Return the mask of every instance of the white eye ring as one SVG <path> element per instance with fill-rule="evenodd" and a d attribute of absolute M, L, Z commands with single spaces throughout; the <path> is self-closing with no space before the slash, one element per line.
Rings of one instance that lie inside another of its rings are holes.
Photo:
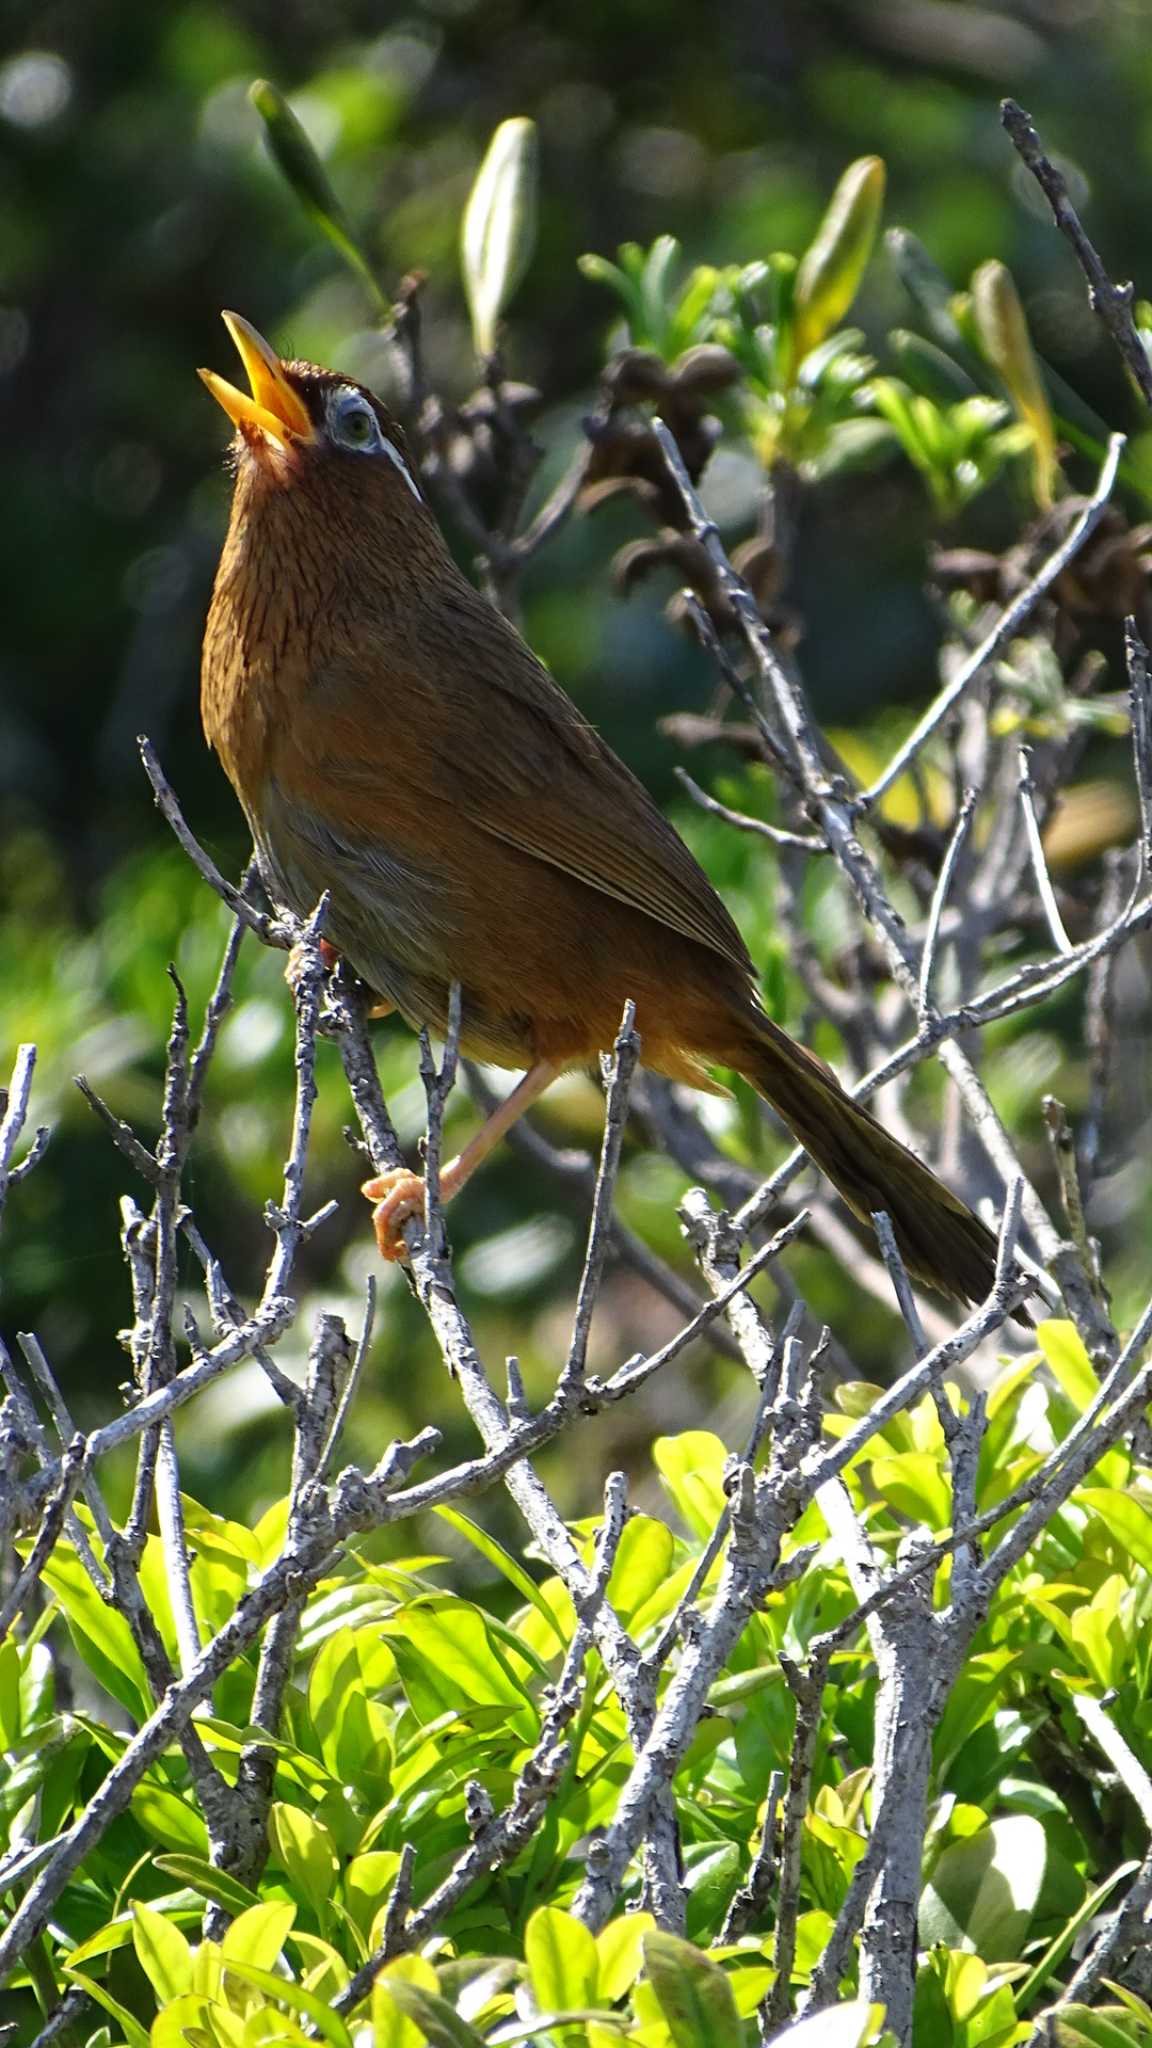
<path fill-rule="evenodd" d="M 393 443 L 382 433 L 375 412 L 359 392 L 351 387 L 344 387 L 332 393 L 327 400 L 326 407 L 330 434 L 337 445 L 350 452 L 363 455 L 384 455 L 391 461 L 418 502 L 423 502 L 421 493 L 406 463 Z"/>
<path fill-rule="evenodd" d="M 375 413 L 359 393 L 350 389 L 333 392 L 327 406 L 329 428 L 333 439 L 340 446 L 355 453 L 378 453 L 382 445 L 382 437 Z"/>

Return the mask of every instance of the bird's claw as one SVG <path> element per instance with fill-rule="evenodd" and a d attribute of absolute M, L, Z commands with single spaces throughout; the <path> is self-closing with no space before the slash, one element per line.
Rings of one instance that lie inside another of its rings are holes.
<path fill-rule="evenodd" d="M 404 1226 L 414 1217 L 423 1217 L 425 1205 L 425 1183 L 423 1177 L 408 1168 L 400 1167 L 362 1183 L 361 1192 L 374 1206 L 372 1219 L 381 1258 L 393 1263 L 407 1261 L 408 1251 L 403 1235 Z"/>
<path fill-rule="evenodd" d="M 284 978 L 295 997 L 298 993 L 298 986 L 303 970 L 307 946 L 303 941 L 290 948 L 284 972 Z M 331 972 L 339 962 L 339 954 L 329 941 L 322 937 L 317 941 L 323 967 L 326 972 Z"/>

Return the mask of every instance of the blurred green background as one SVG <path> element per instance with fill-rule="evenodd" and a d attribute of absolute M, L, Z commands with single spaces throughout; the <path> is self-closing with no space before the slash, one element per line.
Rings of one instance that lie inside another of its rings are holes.
<path fill-rule="evenodd" d="M 267 158 L 245 90 L 261 74 L 288 91 L 386 281 L 424 269 L 430 367 L 449 399 L 464 398 L 476 377 L 456 258 L 460 211 L 493 126 L 513 113 L 535 117 L 541 142 L 541 234 L 506 336 L 509 373 L 540 386 L 544 482 L 563 464 L 593 393 L 613 307 L 577 270 L 579 254 L 670 231 L 692 261 L 733 262 L 804 247 L 846 162 L 874 151 L 889 165 L 886 221 L 910 227 L 957 286 L 990 255 L 1012 265 L 1039 349 L 1105 419 L 1131 425 L 1130 397 L 1087 309 L 1082 283 L 1000 130 L 996 101 L 1007 91 L 1024 100 L 1062 163 L 1107 260 L 1152 291 L 1152 56 L 1146 0 L 1038 0 L 982 8 L 957 0 L 587 1 L 579 7 L 500 0 L 225 5 L 51 0 L 8 12 L 0 76 L 0 380 L 6 541 L 0 660 L 0 1066 L 21 1038 L 41 1045 L 35 1114 L 56 1128 L 48 1161 L 11 1202 L 5 1222 L 3 1329 L 37 1328 L 83 1419 L 106 1416 L 127 1363 L 113 1335 L 129 1314 L 116 1207 L 129 1177 L 70 1083 L 79 1068 L 149 1136 L 170 1007 L 165 962 L 176 960 L 196 1001 L 209 990 L 226 922 L 174 850 L 149 800 L 134 737 L 148 731 L 200 837 L 232 874 L 247 853 L 237 808 L 198 731 L 197 675 L 200 632 L 227 507 L 223 420 L 193 375 L 199 362 L 235 374 L 218 311 L 235 306 L 285 349 L 352 370 L 388 389 L 389 364 L 361 291 L 305 220 Z M 921 590 L 930 515 L 912 477 L 829 483 L 808 495 L 791 597 L 804 620 L 804 672 L 825 721 L 863 726 L 931 690 L 940 622 Z M 604 570 L 615 547 L 647 528 L 633 510 L 614 508 L 577 522 L 535 564 L 525 598 L 528 636 L 612 741 L 668 801 L 676 752 L 654 725 L 668 711 L 706 708 L 713 681 L 659 608 L 666 588 L 613 597 Z M 186 1191 L 236 1290 L 250 1299 L 268 1249 L 260 1205 L 275 1192 L 290 1116 L 291 1018 L 278 958 L 247 949 Z M 452 1217 L 462 1280 L 490 1360 L 517 1349 L 537 1390 L 561 1354 L 579 1260 L 581 1214 L 503 1153 Z M 230 1380 L 184 1433 L 187 1484 L 220 1504 L 255 1509 L 282 1489 L 284 1433 L 255 1373 Z M 387 1276 L 356 1451 L 426 1418 L 459 1425 L 421 1319 L 395 1274 Z M 314 1191 L 342 1204 L 299 1262 L 301 1298 L 359 1313 L 371 1249 L 337 1084 L 321 1100 Z M 772 945 L 760 853 L 691 815 L 686 825 L 763 961 Z M 860 1362 L 880 1369 L 893 1328 L 819 1252 L 799 1253 L 795 1270 L 821 1312 L 849 1321 Z M 624 1175 L 626 1214 L 667 1256 L 685 1264 L 672 1208 L 683 1177 L 637 1142 Z M 596 1341 L 610 1363 L 669 1329 L 673 1314 L 627 1273 L 611 1279 Z M 732 1376 L 705 1358 L 622 1425 L 637 1433 L 698 1420 Z M 423 1123 L 411 1038 L 388 1027 L 380 1036 L 383 1078 L 407 1140 Z M 1060 1069 L 1059 1040 L 1038 1028 L 1005 1066 L 1004 1081 L 1032 1104 Z M 560 1087 L 542 1115 L 563 1142 L 596 1142 L 600 1110 L 590 1083 Z M 899 282 L 879 256 L 855 316 L 877 334 L 908 315 Z M 1002 546 L 1015 532 L 1010 501 L 983 499 L 950 538 Z M 607 1454 L 589 1435 L 589 1472 Z"/>

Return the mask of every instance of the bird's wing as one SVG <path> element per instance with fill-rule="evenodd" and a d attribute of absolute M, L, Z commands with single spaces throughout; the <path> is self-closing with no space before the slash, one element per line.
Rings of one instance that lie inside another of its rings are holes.
<path fill-rule="evenodd" d="M 454 749 L 449 773 L 457 800 L 481 829 L 649 916 L 752 973 L 751 961 L 735 924 L 698 863 L 643 786 L 603 740 L 503 616 L 464 583 L 455 587 L 459 618 L 441 591 L 438 618 L 448 622 L 455 658 L 440 669 L 440 689 L 450 698 L 452 730 L 471 726 L 475 747 Z M 490 740 L 494 724 L 507 741 L 495 754 Z"/>
<path fill-rule="evenodd" d="M 739 932 L 699 865 L 644 788 L 593 729 L 507 621 L 461 577 L 427 595 L 413 590 L 368 676 L 361 646 L 337 643 L 314 673 L 308 700 L 307 749 L 287 725 L 277 749 L 277 774 L 288 791 L 307 802 L 316 764 L 341 791 L 340 814 L 363 834 L 382 829 L 397 853 L 416 861 L 432 854 L 447 813 L 467 821 L 473 830 L 564 872 L 715 952 L 750 976 L 753 970 Z"/>

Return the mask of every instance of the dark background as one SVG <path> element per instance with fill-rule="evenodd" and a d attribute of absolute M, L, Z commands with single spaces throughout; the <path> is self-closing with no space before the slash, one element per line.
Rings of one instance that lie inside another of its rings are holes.
<path fill-rule="evenodd" d="M 361 291 L 303 217 L 264 152 L 245 89 L 262 74 L 291 94 L 386 284 L 416 265 L 427 272 L 431 366 L 449 398 L 464 397 L 476 375 L 458 275 L 459 214 L 492 127 L 506 115 L 532 114 L 541 133 L 539 245 L 508 328 L 508 367 L 544 392 L 545 476 L 564 460 L 603 359 L 611 302 L 576 270 L 580 253 L 673 232 L 692 261 L 731 262 L 804 247 L 846 162 L 875 151 L 888 161 L 887 221 L 913 229 L 957 287 L 992 254 L 1012 265 L 1044 355 L 1109 422 L 1131 424 L 1129 395 L 1087 309 L 1082 282 L 1000 131 L 996 102 L 1009 91 L 1029 106 L 1114 270 L 1152 287 L 1152 42 L 1144 0 L 1047 0 L 988 8 L 938 0 L 541 5 L 485 0 L 406 5 L 97 5 L 78 1 L 10 12 L 0 75 L 0 434 L 5 532 L 0 670 L 0 1047 L 41 1044 L 37 1113 L 57 1127 L 50 1160 L 9 1209 L 4 1331 L 35 1323 L 83 1412 L 104 1414 L 124 1362 L 112 1336 L 128 1309 L 115 1233 L 126 1174 L 70 1087 L 79 1066 L 148 1134 L 169 1000 L 163 964 L 176 957 L 194 995 L 207 991 L 224 924 L 168 844 L 137 763 L 134 734 L 149 732 L 201 837 L 232 872 L 246 851 L 232 795 L 202 745 L 196 700 L 199 636 L 227 504 L 223 420 L 193 375 L 198 362 L 235 374 L 219 309 L 237 307 L 285 349 L 383 380 L 388 368 Z M 804 623 L 804 673 L 825 721 L 860 726 L 931 690 L 938 623 L 920 588 L 931 523 L 920 488 L 899 476 L 879 487 L 848 480 L 810 494 L 791 594 Z M 711 685 L 649 591 L 625 604 L 610 594 L 604 565 L 639 519 L 616 510 L 576 524 L 534 567 L 525 607 L 528 635 L 617 746 L 667 798 L 675 752 L 653 723 L 673 708 L 701 708 Z M 258 1208 L 273 1188 L 287 1128 L 291 1020 L 274 959 L 247 960 L 190 1189 L 240 1291 L 252 1289 L 266 1248 Z M 453 1226 L 466 1286 L 493 1354 L 515 1347 L 540 1375 L 555 1366 L 578 1258 L 578 1221 L 504 1158 Z M 314 1160 L 318 1193 L 346 1196 L 339 1221 L 302 1263 L 305 1295 L 356 1312 L 369 1253 L 336 1089 L 328 1090 Z M 372 1427 L 389 1428 L 443 1404 L 419 1379 L 427 1342 L 398 1282 L 386 1291 Z M 279 1438 L 254 1389 L 250 1414 L 236 1391 L 189 1445 L 192 1475 L 227 1464 L 240 1498 L 259 1498 Z M 637 1151 L 625 1189 L 633 1222 L 682 1260 L 671 1204 L 683 1182 L 665 1160 Z M 621 1277 L 600 1339 L 615 1357 L 663 1326 L 643 1288 Z M 411 1041 L 384 1034 L 381 1067 L 409 1138 L 421 1123 Z M 694 828 L 746 929 L 758 919 L 747 859 Z M 873 337 L 908 316 L 900 286 L 880 255 L 857 313 Z M 547 1113 L 568 1139 L 596 1133 L 593 1091 L 573 1081 Z M 982 499 L 953 538 L 1002 544 L 1013 532 L 1010 502 Z M 880 1356 L 890 1326 L 873 1310 L 854 1315 L 853 1336 Z M 825 1313 L 848 1299 L 825 1273 Z"/>

